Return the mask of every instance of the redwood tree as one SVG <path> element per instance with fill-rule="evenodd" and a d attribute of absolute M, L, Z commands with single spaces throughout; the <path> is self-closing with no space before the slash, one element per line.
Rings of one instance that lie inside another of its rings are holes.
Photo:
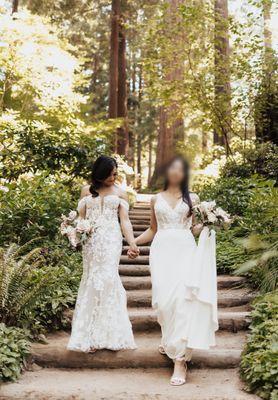
<path fill-rule="evenodd" d="M 215 68 L 214 83 L 215 105 L 214 143 L 224 145 L 228 148 L 228 142 L 231 123 L 231 90 L 230 77 L 229 54 L 229 42 L 228 19 L 228 0 L 215 0 L 214 4 L 215 20 Z"/>
<path fill-rule="evenodd" d="M 120 8 L 120 0 L 112 0 L 111 21 L 110 51 L 110 56 L 109 79 L 109 118 L 117 118 L 118 112 L 118 77 L 119 43 L 119 30 Z"/>

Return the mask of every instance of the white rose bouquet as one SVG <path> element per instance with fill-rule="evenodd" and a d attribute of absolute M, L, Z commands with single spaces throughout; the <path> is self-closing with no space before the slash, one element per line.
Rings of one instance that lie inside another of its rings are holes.
<path fill-rule="evenodd" d="M 60 227 L 60 231 L 63 236 L 67 236 L 70 244 L 75 248 L 80 244 L 85 244 L 88 239 L 93 231 L 93 227 L 91 221 L 88 219 L 79 219 L 77 211 L 71 211 L 68 216 L 62 215 L 62 221 Z"/>
<path fill-rule="evenodd" d="M 193 207 L 193 214 L 196 219 L 198 223 L 202 223 L 205 226 L 211 227 L 212 229 L 216 228 L 227 228 L 232 224 L 232 219 L 230 215 L 220 207 L 217 206 L 215 201 L 203 201 Z"/>

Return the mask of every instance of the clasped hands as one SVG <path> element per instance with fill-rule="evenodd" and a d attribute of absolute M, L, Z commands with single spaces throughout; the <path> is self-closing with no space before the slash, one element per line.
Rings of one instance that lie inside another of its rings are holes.
<path fill-rule="evenodd" d="M 132 243 L 132 245 L 131 243 L 127 252 L 128 258 L 133 259 L 135 259 L 140 253 L 140 251 L 137 245 L 135 244 L 137 243 Z"/>

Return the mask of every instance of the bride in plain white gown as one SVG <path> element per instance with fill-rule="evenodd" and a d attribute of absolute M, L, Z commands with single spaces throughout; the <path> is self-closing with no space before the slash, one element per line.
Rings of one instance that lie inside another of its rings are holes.
<path fill-rule="evenodd" d="M 162 335 L 161 344 L 157 350 L 166 355 L 174 361 L 174 371 L 170 383 L 176 386 L 184 384 L 186 380 L 186 362 L 190 360 L 194 349 L 207 349 L 215 344 L 215 332 L 218 328 L 217 315 L 217 294 L 214 231 L 210 234 L 207 228 L 198 225 L 194 226 L 192 219 L 192 208 L 199 200 L 197 195 L 188 193 L 189 168 L 187 162 L 181 157 L 175 157 L 166 170 L 165 190 L 151 198 L 151 220 L 150 227 L 136 239 L 136 244 L 144 244 L 153 240 L 150 251 L 150 262 L 152 285 L 152 305 L 157 311 L 158 321 L 161 327 Z M 201 233 L 197 247 L 193 233 Z M 131 258 L 135 258 L 136 254 L 130 249 L 128 253 Z"/>
<path fill-rule="evenodd" d="M 133 336 L 131 324 L 128 316 L 126 294 L 118 272 L 119 261 L 122 250 L 122 237 L 121 228 L 134 254 L 138 252 L 128 214 L 128 204 L 126 195 L 115 183 L 117 172 L 117 163 L 112 157 L 100 156 L 93 165 L 91 186 L 83 188 L 78 206 L 79 218 L 89 218 L 93 225 L 93 233 L 82 249 L 83 257 L 83 273 L 80 285 L 73 319 L 71 336 L 68 345 L 69 350 L 88 352 L 93 352 L 99 349 L 119 350 L 136 348 Z M 120 226 L 118 216 L 121 222 Z"/>

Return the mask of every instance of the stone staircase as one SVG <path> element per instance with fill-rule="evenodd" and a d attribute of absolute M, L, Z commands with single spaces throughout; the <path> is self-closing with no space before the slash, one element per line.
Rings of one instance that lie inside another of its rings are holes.
<path fill-rule="evenodd" d="M 44 367 L 67 368 L 155 368 L 170 366 L 171 364 L 167 357 L 160 355 L 157 350 L 160 340 L 160 333 L 155 311 L 151 307 L 151 282 L 149 266 L 149 254 L 150 246 L 142 246 L 140 256 L 135 260 L 129 260 L 126 254 L 128 246 L 124 243 L 119 269 L 122 281 L 127 293 L 129 315 L 133 328 L 138 349 L 113 352 L 106 350 L 97 352 L 93 355 L 68 351 L 66 349 L 71 324 L 72 310 L 67 313 L 68 323 L 68 332 L 60 332 L 48 336 L 49 344 L 34 344 L 32 348 L 33 357 L 36 363 Z M 249 304 L 253 297 L 252 293 L 244 286 L 244 278 L 235 276 L 219 275 L 218 280 L 218 293 L 219 321 L 220 329 L 217 333 L 217 346 L 209 351 L 195 351 L 191 364 L 194 367 L 217 368 L 233 368 L 238 366 L 249 323 Z M 136 237 L 149 226 L 150 211 L 148 202 L 138 202 L 130 212 L 130 216 Z"/>
<path fill-rule="evenodd" d="M 176 399 L 189 400 L 259 400 L 256 396 L 245 393 L 242 389 L 243 385 L 238 376 L 237 369 L 249 322 L 249 303 L 253 296 L 244 285 L 244 279 L 240 277 L 222 275 L 218 276 L 218 297 L 220 329 L 217 333 L 217 346 L 209 351 L 195 351 L 188 374 L 188 384 L 175 389 L 169 385 L 172 363 L 166 356 L 160 355 L 157 349 L 160 342 L 160 334 L 155 312 L 151 307 L 151 283 L 149 267 L 149 246 L 142 246 L 140 257 L 132 261 L 127 258 L 127 247 L 125 242 L 119 268 L 122 281 L 127 293 L 129 313 L 133 328 L 138 349 L 114 352 L 105 350 L 90 354 L 72 352 L 66 350 L 71 325 L 72 311 L 67 312 L 68 331 L 55 333 L 48 336 L 48 344 L 33 343 L 32 352 L 34 362 L 32 370 L 23 374 L 18 382 L 4 385 L 0 388 L 0 400 L 111 400 L 172 400 Z M 150 212 L 148 202 L 141 201 L 129 212 L 136 236 L 148 227 Z"/>

